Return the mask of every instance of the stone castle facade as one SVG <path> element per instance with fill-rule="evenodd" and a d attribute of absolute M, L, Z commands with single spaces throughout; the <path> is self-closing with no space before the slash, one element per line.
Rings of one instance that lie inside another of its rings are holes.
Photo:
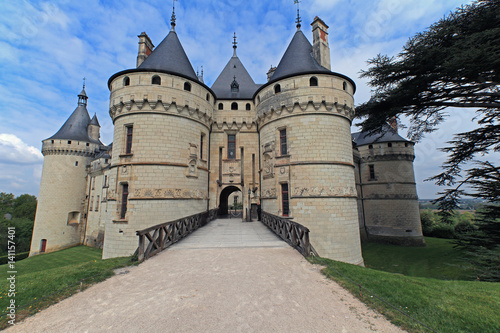
<path fill-rule="evenodd" d="M 114 125 L 114 141 L 109 147 L 99 141 L 99 123 L 96 116 L 89 118 L 85 89 L 79 94 L 78 107 L 55 135 L 43 141 L 44 164 L 30 256 L 79 244 L 103 248 L 103 258 L 132 255 L 138 246 L 137 230 L 218 207 L 220 214 L 227 213 L 229 196 L 236 191 L 241 192 L 244 218 L 260 203 L 263 211 L 290 219 L 309 227 L 311 244 L 321 256 L 356 264 L 363 263 L 360 245 L 361 238 L 414 245 L 423 245 L 413 167 L 413 143 L 404 139 L 390 125 L 383 134 L 351 133 L 354 108 L 355 82 L 344 75 L 331 71 L 327 24 L 317 17 L 312 24 L 313 44 L 302 34 L 300 24 L 278 66 L 268 71 L 268 82 L 259 85 L 254 82 L 237 55 L 235 41 L 233 55 L 212 86 L 208 87 L 193 69 L 176 33 L 174 20 L 170 32 L 156 48 L 145 32 L 140 35 L 137 67 L 116 73 L 109 78 L 110 100 L 109 113 Z"/>

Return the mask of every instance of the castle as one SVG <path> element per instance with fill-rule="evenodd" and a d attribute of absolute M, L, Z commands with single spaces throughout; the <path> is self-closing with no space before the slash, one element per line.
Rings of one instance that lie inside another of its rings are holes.
<path fill-rule="evenodd" d="M 355 264 L 362 264 L 360 238 L 410 245 L 423 245 L 413 168 L 414 144 L 398 135 L 396 123 L 390 124 L 382 134 L 351 133 L 354 108 L 355 83 L 347 76 L 331 71 L 328 26 L 317 16 L 312 23 L 313 45 L 304 35 L 298 18 L 296 32 L 278 66 L 269 70 L 267 83 L 256 84 L 238 57 L 236 40 L 233 44 L 233 55 L 212 86 L 208 87 L 194 70 L 178 38 L 173 14 L 171 31 L 156 48 L 146 33 L 140 34 L 136 68 L 120 71 L 109 78 L 110 102 L 109 113 L 114 125 L 114 142 L 107 147 L 99 140 L 100 126 L 96 116 L 91 119 L 87 110 L 87 96 L 84 88 L 78 96 L 78 106 L 57 133 L 42 142 L 44 162 L 30 256 L 79 244 L 103 248 L 103 258 L 132 255 L 139 245 L 136 230 L 219 207 L 219 214 L 227 214 L 229 194 L 240 191 L 245 218 L 259 203 L 263 211 L 293 220 L 310 228 L 310 242 L 321 256 Z"/>

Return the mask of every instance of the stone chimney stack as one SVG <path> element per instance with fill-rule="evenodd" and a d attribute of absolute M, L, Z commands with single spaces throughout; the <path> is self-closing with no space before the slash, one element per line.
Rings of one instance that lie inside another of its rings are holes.
<path fill-rule="evenodd" d="M 398 122 L 396 117 L 394 116 L 392 117 L 388 120 L 388 122 L 389 124 L 396 133 L 398 132 Z"/>
<path fill-rule="evenodd" d="M 137 59 L 137 67 L 139 67 L 146 58 L 150 55 L 154 48 L 154 46 L 147 34 L 143 32 L 138 36 L 139 40 L 139 49 Z"/>
<path fill-rule="evenodd" d="M 313 55 L 320 65 L 331 71 L 330 50 L 328 40 L 328 26 L 320 18 L 316 16 L 312 24 L 311 23 L 313 34 Z"/>
<path fill-rule="evenodd" d="M 276 69 L 276 67 L 273 67 L 271 64 L 271 67 L 267 73 L 267 81 L 269 82 L 274 73 Z"/>

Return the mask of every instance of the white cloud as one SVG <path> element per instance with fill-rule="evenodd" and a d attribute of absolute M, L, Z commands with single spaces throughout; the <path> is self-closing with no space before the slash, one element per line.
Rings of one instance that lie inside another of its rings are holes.
<path fill-rule="evenodd" d="M 43 156 L 37 148 L 28 145 L 16 136 L 11 134 L 0 134 L 0 163 L 15 164 L 35 164 L 39 163 L 43 160 Z"/>

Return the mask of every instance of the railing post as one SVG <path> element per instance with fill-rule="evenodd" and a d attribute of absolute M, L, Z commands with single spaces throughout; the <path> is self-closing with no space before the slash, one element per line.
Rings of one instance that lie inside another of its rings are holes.
<path fill-rule="evenodd" d="M 139 237 L 138 260 L 140 262 L 144 261 L 144 239 L 145 239 L 144 235 L 140 234 L 138 234 Z"/>

